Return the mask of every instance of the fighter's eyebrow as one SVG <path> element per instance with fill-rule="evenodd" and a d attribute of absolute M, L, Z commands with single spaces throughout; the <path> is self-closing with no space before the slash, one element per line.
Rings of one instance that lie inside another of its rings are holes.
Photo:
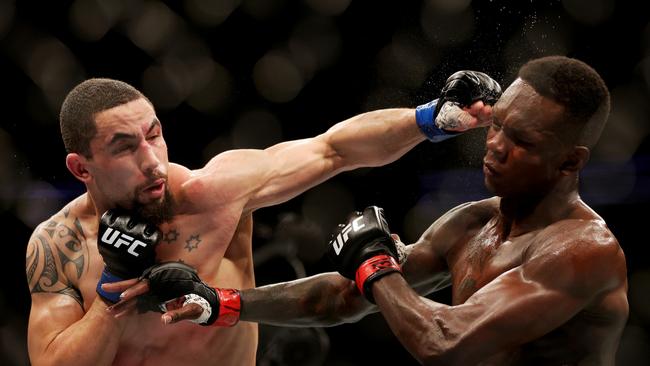
<path fill-rule="evenodd" d="M 154 116 L 152 121 L 146 134 L 148 134 L 157 126 L 161 126 L 161 124 L 159 120 Z"/>
<path fill-rule="evenodd" d="M 133 134 L 125 133 L 121 133 L 119 132 L 114 134 L 109 143 L 109 145 L 113 145 L 122 140 L 129 139 L 134 139 L 137 137 Z M 146 133 L 147 134 L 149 134 L 156 126 L 160 126 L 161 124 L 157 117 L 154 117 Z"/>
<path fill-rule="evenodd" d="M 134 139 L 136 138 L 134 134 L 122 133 L 119 132 L 114 134 L 109 143 L 109 145 L 114 145 L 118 142 L 122 140 L 129 139 Z"/>

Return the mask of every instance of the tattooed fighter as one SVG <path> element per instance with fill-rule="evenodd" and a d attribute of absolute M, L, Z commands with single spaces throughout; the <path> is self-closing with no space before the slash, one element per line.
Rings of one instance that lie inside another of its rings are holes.
<path fill-rule="evenodd" d="M 216 155 L 202 169 L 194 170 L 169 162 L 161 124 L 150 101 L 136 89 L 126 83 L 108 79 L 90 79 L 78 85 L 66 97 L 60 113 L 61 134 L 67 151 L 66 167 L 88 190 L 36 228 L 27 247 L 27 277 L 32 299 L 28 333 L 28 348 L 31 362 L 36 365 L 61 365 L 150 364 L 160 365 L 203 364 L 254 365 L 257 341 L 257 324 L 243 322 L 228 328 L 183 324 L 176 328 L 164 327 L 157 314 L 142 314 L 116 319 L 105 310 L 120 295 L 102 290 L 101 284 L 138 276 L 155 261 L 181 261 L 196 267 L 201 277 L 220 287 L 250 288 L 255 286 L 251 252 L 252 212 L 257 208 L 281 203 L 341 172 L 364 166 L 381 166 L 397 159 L 426 138 L 435 142 L 468 129 L 485 125 L 494 102 L 500 93 L 499 85 L 484 74 L 468 71 L 456 73 L 449 78 L 440 98 L 417 109 L 388 109 L 365 113 L 336 124 L 326 132 L 313 138 L 281 143 L 263 150 L 235 150 Z M 116 208 L 128 209 L 134 217 L 118 212 L 102 214 Z M 161 229 L 144 224 L 135 217 L 143 218 Z M 183 347 L 173 347 L 180 339 Z"/>

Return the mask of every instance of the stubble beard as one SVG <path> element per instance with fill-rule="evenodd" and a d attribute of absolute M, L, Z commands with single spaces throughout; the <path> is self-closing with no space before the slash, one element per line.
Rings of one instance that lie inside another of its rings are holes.
<path fill-rule="evenodd" d="M 166 185 L 165 184 L 164 194 L 161 199 L 150 203 L 144 204 L 135 199 L 133 202 L 133 210 L 138 216 L 157 226 L 163 223 L 171 221 L 174 215 L 173 209 L 174 207 L 174 198 Z"/>

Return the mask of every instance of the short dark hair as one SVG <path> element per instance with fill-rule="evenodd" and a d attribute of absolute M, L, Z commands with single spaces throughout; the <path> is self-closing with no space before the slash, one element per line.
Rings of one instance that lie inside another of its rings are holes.
<path fill-rule="evenodd" d="M 60 126 L 63 142 L 68 153 L 78 153 L 87 157 L 92 157 L 90 142 L 97 132 L 95 121 L 96 113 L 142 98 L 149 100 L 139 91 L 132 86 L 122 81 L 104 78 L 92 78 L 81 83 L 71 90 L 63 102 L 60 113 Z"/>
<path fill-rule="evenodd" d="M 563 56 L 549 56 L 529 61 L 520 68 L 518 76 L 534 88 L 537 93 L 558 103 L 564 107 L 567 121 L 573 123 L 575 128 L 567 129 L 568 136 L 573 143 L 591 148 L 597 142 L 607 120 L 610 109 L 610 95 L 605 83 L 597 72 L 587 64 L 579 60 Z M 568 133 L 570 129 L 572 133 Z"/>

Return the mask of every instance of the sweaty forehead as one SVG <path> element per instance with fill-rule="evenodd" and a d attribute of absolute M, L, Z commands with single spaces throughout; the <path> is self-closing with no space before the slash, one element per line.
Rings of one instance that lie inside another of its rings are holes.
<path fill-rule="evenodd" d="M 506 89 L 501 97 L 494 107 L 494 116 L 503 123 L 508 122 L 518 124 L 522 123 L 541 130 L 546 130 L 552 127 L 560 121 L 564 113 L 564 107 L 556 102 L 537 93 L 534 88 L 523 80 L 518 78 Z"/>

